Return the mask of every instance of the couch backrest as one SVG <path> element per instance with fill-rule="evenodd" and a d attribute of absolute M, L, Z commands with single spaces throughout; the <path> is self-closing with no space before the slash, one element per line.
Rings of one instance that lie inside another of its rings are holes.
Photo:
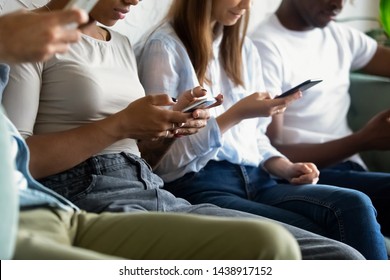
<path fill-rule="evenodd" d="M 390 109 L 390 79 L 354 73 L 351 76 L 351 84 L 350 88 L 351 100 L 351 104 L 348 116 L 349 123 L 352 129 L 356 131 L 363 126 L 376 114 L 381 111 Z M 371 171 L 390 172 L 390 151 L 368 151 L 360 154 Z"/>

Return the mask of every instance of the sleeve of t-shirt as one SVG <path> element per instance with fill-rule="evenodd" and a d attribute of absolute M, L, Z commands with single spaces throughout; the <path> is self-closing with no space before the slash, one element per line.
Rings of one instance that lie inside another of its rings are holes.
<path fill-rule="evenodd" d="M 24 64 L 17 64 L 11 65 L 10 75 L 8 84 L 5 89 L 2 102 L 8 116 L 23 137 L 26 138 L 33 135 L 34 127 L 35 122 L 39 106 L 40 92 L 42 80 L 42 63 L 26 63 Z"/>
<path fill-rule="evenodd" d="M 254 92 L 258 91 L 263 92 L 269 92 L 268 88 L 265 87 L 264 80 L 264 75 L 262 58 L 256 50 L 256 47 L 253 45 L 251 40 L 247 39 L 246 46 L 247 55 L 244 54 L 244 58 L 250 62 L 246 63 L 247 68 L 250 72 L 249 78 L 248 84 L 251 84 L 250 92 Z M 257 129 L 257 145 L 259 152 L 262 156 L 264 160 L 260 163 L 263 164 L 269 159 L 273 157 L 284 157 L 277 149 L 272 146 L 269 139 L 266 135 L 266 130 L 268 123 L 264 118 L 259 118 Z"/>
<path fill-rule="evenodd" d="M 165 93 L 176 98 L 179 77 L 177 72 L 182 68 L 176 59 L 172 59 L 178 54 L 174 54 L 175 50 L 158 39 L 151 39 L 144 45 L 137 58 L 139 78 L 147 94 Z M 166 55 L 171 53 L 173 55 Z"/>
<path fill-rule="evenodd" d="M 364 33 L 358 30 L 351 27 L 346 27 L 341 31 L 344 32 L 344 36 L 347 40 L 351 51 L 352 56 L 351 67 L 351 71 L 357 70 L 362 68 L 368 64 L 373 57 L 377 49 L 378 45 L 375 40 Z"/>
<path fill-rule="evenodd" d="M 262 71 L 265 87 L 271 96 L 274 97 L 281 94 L 281 90 L 283 87 L 283 72 L 282 68 L 283 62 L 282 58 L 278 51 L 278 48 L 273 41 L 269 40 L 261 39 L 253 39 L 253 41 L 259 54 L 261 59 Z"/>

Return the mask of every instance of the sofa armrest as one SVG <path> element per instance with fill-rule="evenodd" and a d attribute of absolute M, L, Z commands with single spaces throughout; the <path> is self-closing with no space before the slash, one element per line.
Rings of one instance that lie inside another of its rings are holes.
<path fill-rule="evenodd" d="M 390 108 L 390 79 L 386 78 L 356 73 L 351 73 L 350 77 L 351 83 L 349 92 L 351 96 L 351 104 L 348 116 L 349 126 L 355 131 L 359 129 L 377 113 Z M 360 153 L 363 159 L 371 171 L 390 172 L 390 151 L 368 151 Z"/>

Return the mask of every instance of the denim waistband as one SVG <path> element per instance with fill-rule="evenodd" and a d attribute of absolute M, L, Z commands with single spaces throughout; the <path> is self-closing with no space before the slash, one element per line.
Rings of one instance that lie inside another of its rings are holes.
<path fill-rule="evenodd" d="M 152 169 L 148 163 L 142 158 L 133 154 L 123 152 L 117 153 L 97 155 L 92 157 L 81 163 L 73 168 L 76 169 L 83 170 L 83 173 L 92 174 L 97 174 L 97 175 L 123 168 L 123 165 L 128 165 L 131 167 L 135 165 L 139 165 L 147 169 L 152 173 Z"/>

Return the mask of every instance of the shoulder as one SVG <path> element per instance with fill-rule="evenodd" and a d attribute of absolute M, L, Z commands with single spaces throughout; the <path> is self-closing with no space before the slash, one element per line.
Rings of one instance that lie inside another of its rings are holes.
<path fill-rule="evenodd" d="M 243 56 L 248 57 L 255 57 L 255 59 L 258 55 L 258 51 L 252 39 L 248 36 L 247 35 L 244 39 L 243 48 Z"/>
<path fill-rule="evenodd" d="M 278 19 L 275 14 L 271 14 L 256 26 L 253 29 L 249 34 L 249 35 L 253 41 L 272 40 L 277 38 L 279 34 L 285 33 L 286 32 L 285 28 L 281 25 Z"/>
<path fill-rule="evenodd" d="M 164 23 L 158 27 L 150 33 L 144 36 L 135 46 L 135 51 L 137 58 L 141 59 L 152 55 L 158 54 L 159 56 L 163 55 L 167 55 L 171 57 L 186 57 L 187 53 L 186 49 L 184 45 L 176 34 L 173 28 L 170 23 Z"/>
<path fill-rule="evenodd" d="M 346 24 L 335 22 L 330 22 L 326 28 L 330 34 L 337 39 L 339 39 L 343 38 L 349 40 L 353 40 L 358 38 L 361 39 L 368 40 L 371 38 L 363 32 L 353 27 Z"/>
<path fill-rule="evenodd" d="M 117 31 L 107 28 L 106 28 L 109 32 L 111 37 L 111 41 L 116 44 L 128 46 L 130 46 L 132 45 L 129 38 L 125 35 Z"/>
<path fill-rule="evenodd" d="M 291 35 L 287 29 L 282 26 L 275 14 L 272 14 L 262 22 L 255 27 L 248 35 L 260 53 L 269 52 L 278 52 L 281 47 L 286 45 L 286 41 Z"/>
<path fill-rule="evenodd" d="M 164 23 L 148 34 L 142 38 L 138 44 L 137 45 L 137 49 L 139 46 L 143 47 L 147 47 L 151 45 L 159 45 L 168 48 L 174 49 L 178 47 L 182 47 L 183 45 L 180 39 L 179 39 L 170 23 Z"/>
<path fill-rule="evenodd" d="M 340 46 L 348 47 L 351 49 L 355 50 L 371 48 L 376 48 L 377 42 L 372 38 L 363 32 L 351 26 L 345 24 L 334 22 L 332 22 L 326 27 L 328 35 L 329 36 L 333 37 L 334 41 Z"/>

